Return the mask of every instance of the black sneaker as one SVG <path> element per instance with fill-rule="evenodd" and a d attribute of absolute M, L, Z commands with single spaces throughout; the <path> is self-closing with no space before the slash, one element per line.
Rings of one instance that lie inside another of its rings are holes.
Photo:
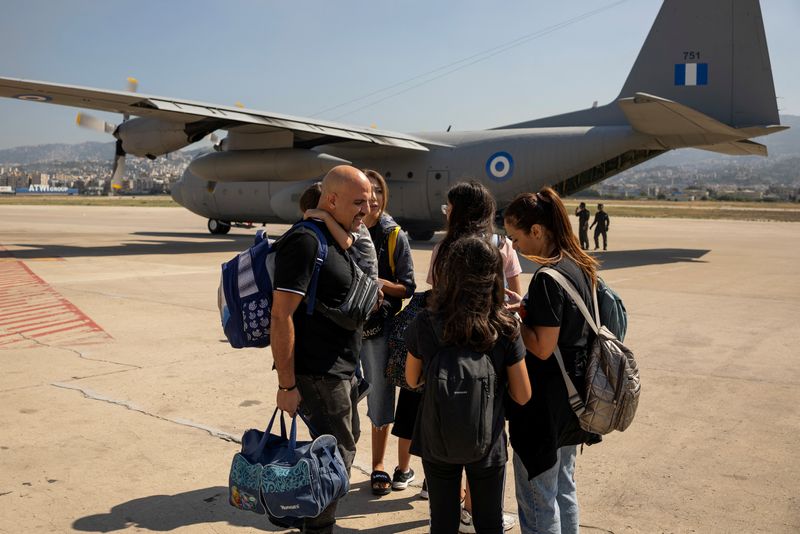
<path fill-rule="evenodd" d="M 409 471 L 403 472 L 397 467 L 394 472 L 392 483 L 392 490 L 405 490 L 411 482 L 415 480 L 415 475 L 413 469 L 409 468 Z"/>
<path fill-rule="evenodd" d="M 422 488 L 418 495 L 420 498 L 424 500 L 428 500 L 429 498 L 426 479 L 423 479 Z"/>

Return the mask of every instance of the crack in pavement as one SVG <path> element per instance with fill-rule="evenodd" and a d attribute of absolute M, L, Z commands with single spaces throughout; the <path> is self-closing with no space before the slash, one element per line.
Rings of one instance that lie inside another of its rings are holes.
<path fill-rule="evenodd" d="M 163 421 L 203 431 L 214 437 L 230 442 L 241 443 L 241 439 L 221 430 L 216 429 L 187 419 L 179 418 L 170 418 L 159 415 L 138 407 L 132 403 L 127 401 L 110 398 L 88 389 L 75 385 L 64 383 L 54 382 L 49 385 L 59 388 L 71 390 L 80 392 L 85 398 L 123 407 L 124 408 Z"/>
<path fill-rule="evenodd" d="M 183 418 L 170 418 L 155 414 L 137 406 L 130 402 L 111 398 L 98 393 L 86 388 L 71 384 L 60 382 L 49 383 L 49 385 L 59 388 L 80 392 L 85 398 L 123 407 L 128 410 L 136 412 L 162 421 L 203 431 L 207 433 L 211 436 L 226 441 L 241 444 L 241 438 L 221 430 Z M 369 477 L 371 473 L 371 469 L 367 467 L 353 463 L 352 468 Z M 408 484 L 413 487 L 421 487 L 421 484 Z"/>
<path fill-rule="evenodd" d="M 610 534 L 614 534 L 613 530 L 608 530 L 604 528 L 590 525 L 581 524 L 580 527 L 582 529 L 587 529 L 596 530 L 605 533 Z"/>
<path fill-rule="evenodd" d="M 131 369 L 143 369 L 139 366 L 98 358 L 91 358 L 85 355 L 81 351 L 69 347 L 55 346 L 25 335 L 21 333 L 15 333 L 25 340 L 34 342 L 40 346 L 53 349 L 66 351 L 72 353 L 85 360 L 94 362 L 111 364 L 130 368 Z"/>

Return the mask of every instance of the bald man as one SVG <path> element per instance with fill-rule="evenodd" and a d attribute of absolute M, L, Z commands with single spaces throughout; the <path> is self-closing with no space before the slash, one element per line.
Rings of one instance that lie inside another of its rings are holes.
<path fill-rule="evenodd" d="M 311 315 L 307 314 L 304 298 L 310 283 L 318 246 L 317 239 L 312 230 L 299 228 L 282 240 L 276 253 L 271 326 L 271 346 L 278 377 L 277 407 L 293 415 L 299 407 L 307 417 L 316 434 L 335 435 L 349 474 L 361 429 L 356 408 L 357 390 L 352 384 L 361 346 L 361 330 L 351 331 L 340 327 L 316 311 Z M 335 167 L 324 178 L 318 208 L 327 211 L 337 223 L 349 232 L 357 231 L 369 209 L 371 186 L 367 177 L 358 169 L 345 165 Z M 351 269 L 356 268 L 322 222 L 312 220 L 328 239 L 328 254 L 319 274 L 316 298 L 330 306 L 339 306 L 348 293 L 353 278 Z M 307 518 L 303 524 L 303 533 L 330 533 L 333 528 L 337 503 L 335 501 L 316 518 Z"/>

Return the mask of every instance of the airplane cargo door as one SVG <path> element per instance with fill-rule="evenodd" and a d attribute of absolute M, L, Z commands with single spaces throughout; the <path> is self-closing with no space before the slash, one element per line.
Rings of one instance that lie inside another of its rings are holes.
<path fill-rule="evenodd" d="M 427 174 L 427 192 L 428 202 L 431 218 L 436 220 L 437 215 L 441 217 L 441 206 L 447 203 L 447 192 L 450 186 L 449 181 L 449 171 L 445 170 L 429 170 Z"/>

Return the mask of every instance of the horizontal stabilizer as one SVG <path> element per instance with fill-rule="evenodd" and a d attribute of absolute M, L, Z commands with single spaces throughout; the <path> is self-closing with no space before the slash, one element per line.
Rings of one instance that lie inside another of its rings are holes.
<path fill-rule="evenodd" d="M 634 97 L 617 100 L 619 105 L 633 129 L 640 133 L 656 138 L 660 145 L 670 149 L 688 147 L 716 147 L 720 145 L 729 145 L 755 136 L 759 136 L 781 131 L 783 127 L 765 126 L 755 126 L 739 129 L 724 124 L 709 116 L 689 107 L 673 101 L 644 93 L 637 93 Z M 736 151 L 722 153 L 752 154 L 754 149 L 748 145 L 744 147 L 728 148 L 723 149 Z"/>
<path fill-rule="evenodd" d="M 648 135 L 661 136 L 703 134 L 712 134 L 728 136 L 734 139 L 743 138 L 735 129 L 693 109 L 673 101 L 642 93 L 636 93 L 635 97 L 619 99 L 618 102 L 632 127 L 637 131 Z"/>
<path fill-rule="evenodd" d="M 748 155 L 767 156 L 767 148 L 765 145 L 747 140 L 741 141 L 716 144 L 717 145 L 698 146 L 696 148 L 707 151 L 728 155 L 746 156 Z"/>

